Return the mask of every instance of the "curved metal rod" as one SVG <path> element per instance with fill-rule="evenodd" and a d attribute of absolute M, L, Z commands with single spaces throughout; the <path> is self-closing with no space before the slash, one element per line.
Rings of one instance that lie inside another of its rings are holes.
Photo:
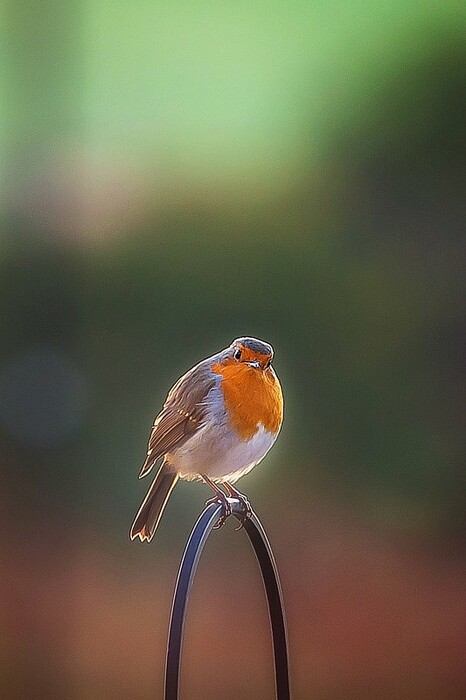
<path fill-rule="evenodd" d="M 274 654 L 276 691 L 277 700 L 290 700 L 290 693 L 288 651 L 288 646 L 283 596 L 277 568 L 271 547 L 263 527 L 253 510 L 251 516 L 246 520 L 244 527 L 248 535 L 260 567 L 268 603 L 269 614 L 272 631 Z"/>
<path fill-rule="evenodd" d="M 165 700 L 178 700 L 182 642 L 188 599 L 201 554 L 209 535 L 223 513 L 223 505 L 214 503 L 206 507 L 198 519 L 190 535 L 183 555 L 178 574 L 172 608 L 167 653 L 165 679 Z M 278 573 L 272 551 L 263 527 L 253 510 L 244 527 L 252 545 L 260 567 L 266 593 L 272 632 L 275 668 L 276 692 L 277 700 L 290 700 L 288 649 L 283 599 Z M 241 521 L 242 517 L 242 507 L 239 499 L 227 498 L 234 516 Z"/>

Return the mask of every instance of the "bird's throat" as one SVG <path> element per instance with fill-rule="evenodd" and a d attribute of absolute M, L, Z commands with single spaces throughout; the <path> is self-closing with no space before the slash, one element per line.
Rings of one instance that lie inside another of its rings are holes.
<path fill-rule="evenodd" d="M 247 440 L 252 438 L 257 432 L 261 425 L 268 431 L 275 434 L 279 431 L 283 416 L 283 401 L 280 383 L 272 369 L 262 370 L 253 368 L 244 363 L 230 362 L 218 363 L 212 366 L 213 372 L 222 376 L 221 387 L 224 397 L 225 407 L 229 415 L 230 424 L 242 439 Z"/>

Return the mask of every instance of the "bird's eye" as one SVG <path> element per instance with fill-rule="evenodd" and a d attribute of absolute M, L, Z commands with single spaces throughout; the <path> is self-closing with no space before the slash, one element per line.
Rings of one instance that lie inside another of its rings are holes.
<path fill-rule="evenodd" d="M 241 358 L 241 350 L 239 349 L 237 349 L 234 354 L 234 358 L 239 361 Z"/>

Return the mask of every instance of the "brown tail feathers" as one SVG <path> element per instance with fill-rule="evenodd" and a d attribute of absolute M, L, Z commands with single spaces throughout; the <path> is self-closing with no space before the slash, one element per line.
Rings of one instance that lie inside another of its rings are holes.
<path fill-rule="evenodd" d="M 148 491 L 146 496 L 136 516 L 130 531 L 130 537 L 133 541 L 137 536 L 142 541 L 146 541 L 150 542 L 158 526 L 166 504 L 171 493 L 179 478 L 178 474 L 168 470 L 166 465 L 162 464 Z"/>

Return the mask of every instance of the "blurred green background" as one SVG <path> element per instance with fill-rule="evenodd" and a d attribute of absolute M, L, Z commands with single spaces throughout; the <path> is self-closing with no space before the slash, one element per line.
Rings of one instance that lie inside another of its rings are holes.
<path fill-rule="evenodd" d="M 439 700 L 464 697 L 466 674 L 462 651 L 466 640 L 461 611 L 464 595 L 465 317 L 464 172 L 466 8 L 462 2 L 391 1 L 220 2 L 8 0 L 2 19 L 1 123 L 3 208 L 0 247 L 0 523 L 4 534 L 0 548 L 0 695 L 5 698 L 105 699 L 162 697 L 164 653 L 172 589 L 185 538 L 208 493 L 203 485 L 179 484 L 151 547 L 129 542 L 127 532 L 147 485 L 137 481 L 151 423 L 172 383 L 191 365 L 242 335 L 254 335 L 273 343 L 286 401 L 285 423 L 278 443 L 265 462 L 241 483 L 268 529 L 282 575 L 289 622 L 293 690 L 297 699 Z M 183 665 L 183 698 L 273 697 L 272 665 L 265 606 L 256 569 L 244 540 L 229 524 L 208 545 L 192 597 Z"/>

